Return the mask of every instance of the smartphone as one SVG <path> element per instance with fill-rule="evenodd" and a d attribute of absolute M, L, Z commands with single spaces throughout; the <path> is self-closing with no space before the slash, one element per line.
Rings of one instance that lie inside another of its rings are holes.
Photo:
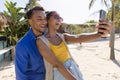
<path fill-rule="evenodd" d="M 99 19 L 105 21 L 106 21 L 106 11 L 102 9 L 100 11 Z M 104 34 L 102 32 L 98 32 L 100 34 Z M 105 29 L 103 28 L 99 28 L 103 30 Z M 100 24 L 103 25 L 105 24 Z"/>
<path fill-rule="evenodd" d="M 102 20 L 106 20 L 106 10 L 105 12 L 102 8 L 100 11 L 100 16 L 98 17 Z"/>

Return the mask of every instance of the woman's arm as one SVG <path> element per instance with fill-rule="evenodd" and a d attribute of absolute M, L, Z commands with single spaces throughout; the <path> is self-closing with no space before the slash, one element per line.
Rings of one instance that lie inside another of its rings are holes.
<path fill-rule="evenodd" d="M 101 37 L 100 35 L 96 33 L 97 34 L 92 34 L 86 35 L 88 34 L 84 35 L 86 34 L 82 35 L 84 34 L 78 35 L 71 35 L 66 33 L 64 34 L 65 40 L 66 42 L 75 43 L 80 43 L 89 41 L 94 40 Z"/>
<path fill-rule="evenodd" d="M 103 37 L 110 33 L 112 25 L 110 24 L 112 23 L 103 22 L 99 22 L 99 24 L 104 24 L 104 26 L 102 25 L 103 26 L 99 25 L 95 27 L 99 30 L 96 32 L 101 32 L 104 34 L 95 33 L 87 35 L 81 35 L 75 36 L 77 35 L 72 35 L 65 33 L 64 32 L 65 41 L 75 43 L 87 42 L 88 41 L 95 40 L 95 39 Z M 100 29 L 100 28 L 104 28 L 105 30 Z"/>
<path fill-rule="evenodd" d="M 70 71 L 66 69 L 63 64 L 59 61 L 48 47 L 41 39 L 37 39 L 36 43 L 39 50 L 42 56 L 51 64 L 58 69 L 61 74 L 68 80 L 76 80 L 74 76 L 69 72 Z"/>

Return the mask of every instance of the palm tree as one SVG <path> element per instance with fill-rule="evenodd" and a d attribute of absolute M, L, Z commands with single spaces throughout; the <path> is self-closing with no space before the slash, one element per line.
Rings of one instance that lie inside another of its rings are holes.
<path fill-rule="evenodd" d="M 95 0 L 91 0 L 89 4 L 89 9 L 91 9 L 95 3 L 97 1 Z M 102 4 L 100 5 L 104 5 L 104 3 L 106 7 L 109 8 L 109 5 L 107 4 L 108 0 L 102 0 L 101 1 Z M 110 1 L 112 0 L 109 0 Z"/>
<path fill-rule="evenodd" d="M 116 18 L 115 23 L 116 25 L 117 23 L 118 34 L 119 32 L 119 38 L 120 36 L 120 14 L 119 16 L 120 10 L 120 0 L 119 1 L 115 7 L 115 12 L 116 10 L 115 15 L 116 13 L 115 20 Z"/>
<path fill-rule="evenodd" d="M 112 2 L 112 13 L 111 20 L 113 23 L 113 25 L 110 36 L 110 49 L 111 47 L 110 52 L 110 59 L 114 60 L 115 59 L 114 48 L 114 39 L 115 35 L 114 24 L 114 6 L 115 0 L 109 0 L 110 1 Z M 91 8 L 96 0 L 91 0 L 89 6 L 89 10 Z M 109 1 L 107 0 L 102 0 L 100 1 L 104 4 L 105 4 L 108 9 L 107 1 Z"/>
<path fill-rule="evenodd" d="M 120 0 L 117 1 L 119 2 L 115 2 L 115 16 L 114 20 L 115 32 L 116 30 L 119 34 L 119 38 L 120 36 L 120 14 L 119 16 L 120 10 Z M 108 12 L 108 16 L 111 16 L 112 8 L 110 8 L 110 10 Z"/>
<path fill-rule="evenodd" d="M 20 10 L 24 9 L 21 7 L 16 7 L 16 3 L 17 5 L 16 1 L 15 3 L 6 1 L 5 4 L 5 5 L 7 9 L 7 11 L 4 11 L 4 15 L 10 18 L 8 19 L 10 20 L 9 22 L 7 18 L 8 24 L 5 28 L 4 34 L 7 38 L 8 42 L 11 42 L 7 44 L 11 45 L 15 45 L 18 40 L 26 33 L 29 27 L 27 25 L 27 21 L 28 20 L 24 19 L 25 13 Z"/>
<path fill-rule="evenodd" d="M 33 7 L 36 6 L 40 6 L 39 2 L 37 2 L 41 0 L 28 0 L 30 1 L 26 4 L 25 11 L 27 11 Z"/>
<path fill-rule="evenodd" d="M 111 47 L 110 52 L 110 59 L 114 60 L 115 59 L 114 48 L 114 43 L 115 39 L 114 41 L 115 37 L 115 33 L 114 22 L 114 14 L 115 8 L 114 10 L 115 6 L 114 8 L 114 2 L 116 1 L 112 0 L 112 11 L 111 20 L 113 23 L 112 22 L 113 26 L 110 34 L 110 49 Z"/>

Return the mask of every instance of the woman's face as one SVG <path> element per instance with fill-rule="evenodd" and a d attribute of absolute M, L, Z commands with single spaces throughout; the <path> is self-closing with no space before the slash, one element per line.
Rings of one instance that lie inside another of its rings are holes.
<path fill-rule="evenodd" d="M 53 27 L 51 28 L 58 30 L 61 25 L 61 23 L 63 20 L 59 15 L 59 14 L 55 12 L 51 14 L 49 20 L 48 19 L 49 28 Z"/>

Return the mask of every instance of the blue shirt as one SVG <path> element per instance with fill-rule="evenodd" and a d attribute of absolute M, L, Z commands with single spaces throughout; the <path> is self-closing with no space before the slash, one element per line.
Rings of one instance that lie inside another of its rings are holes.
<path fill-rule="evenodd" d="M 16 76 L 16 80 L 45 80 L 45 76 L 46 70 L 45 72 L 45 67 L 43 59 L 43 57 L 41 56 L 36 44 L 36 38 L 32 30 L 32 28 L 30 28 L 30 29 L 24 36 L 21 40 L 20 39 L 16 45 L 15 52 L 15 68 Z"/>

